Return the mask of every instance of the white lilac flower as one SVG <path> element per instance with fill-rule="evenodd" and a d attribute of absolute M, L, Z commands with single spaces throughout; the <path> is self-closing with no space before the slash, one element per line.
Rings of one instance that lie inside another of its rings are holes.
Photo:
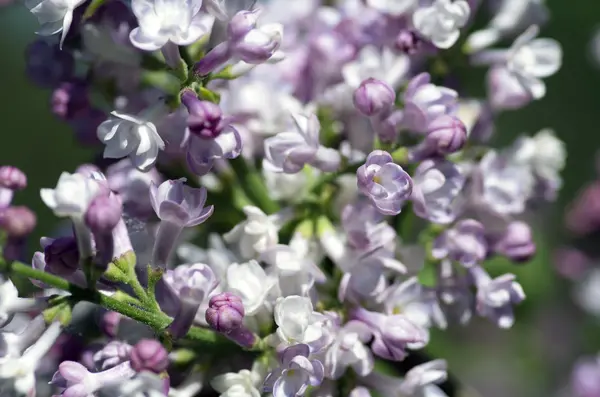
<path fill-rule="evenodd" d="M 310 298 L 293 295 L 283 298 L 279 298 L 275 304 L 274 313 L 275 322 L 278 327 L 276 333 L 282 343 L 288 346 L 300 343 L 305 344 L 310 347 L 312 353 L 319 352 L 331 342 L 325 326 L 327 319 L 321 314 L 314 311 Z"/>
<path fill-rule="evenodd" d="M 440 359 L 418 365 L 410 369 L 406 374 L 400 388 L 404 394 L 411 396 L 418 395 L 427 395 L 434 394 L 426 389 L 437 388 L 436 384 L 443 382 L 447 379 L 447 361 Z"/>
<path fill-rule="evenodd" d="M 273 269 L 278 278 L 279 289 L 283 297 L 294 295 L 308 296 L 316 280 L 321 283 L 326 281 L 326 276 L 318 266 L 306 256 L 302 255 L 292 247 L 278 244 L 265 250 L 260 256 L 260 260 L 273 267 Z"/>
<path fill-rule="evenodd" d="M 207 11 L 218 19 L 224 21 L 231 19 L 237 12 L 244 10 L 248 10 L 252 8 L 256 2 L 255 0 L 204 0 L 203 4 Z"/>
<path fill-rule="evenodd" d="M 11 280 L 7 279 L 4 280 L 0 279 L 0 332 L 5 332 L 12 328 L 12 323 L 16 313 L 23 313 L 38 309 L 42 309 L 47 306 L 46 299 L 42 298 L 25 298 L 19 297 L 19 292 Z M 3 329 L 7 326 L 7 330 Z"/>
<path fill-rule="evenodd" d="M 552 185 L 554 189 L 560 188 L 562 181 L 560 173 L 565 166 L 566 158 L 567 154 L 564 142 L 557 138 L 553 131 L 545 128 L 533 137 L 524 136 L 517 140 L 510 149 L 512 152 L 512 159 L 516 162 L 531 168 L 536 175 L 544 182 Z"/>
<path fill-rule="evenodd" d="M 60 176 L 55 189 L 45 188 L 40 190 L 41 197 L 45 204 L 59 217 L 82 218 L 87 210 L 91 202 L 101 191 L 101 186 L 97 180 L 87 177 L 80 173 L 70 174 L 64 171 Z"/>
<path fill-rule="evenodd" d="M 268 276 L 258 262 L 252 260 L 248 262 L 240 264 L 234 263 L 228 267 L 226 279 L 227 289 L 238 294 L 241 298 L 244 305 L 245 312 L 248 317 L 256 314 L 267 305 L 267 298 L 275 284 L 275 280 Z"/>
<path fill-rule="evenodd" d="M 483 191 L 478 192 L 480 199 L 484 200 L 493 210 L 500 214 L 517 214 L 522 213 L 525 209 L 526 204 L 532 194 L 534 186 L 534 180 L 531 168 L 523 165 L 514 159 L 510 153 L 501 153 L 491 150 L 480 161 L 479 168 L 482 175 Z"/>
<path fill-rule="evenodd" d="M 277 200 L 285 200 L 295 202 L 301 199 L 310 179 L 308 174 L 311 170 L 294 174 L 289 174 L 277 172 L 264 168 L 263 167 L 262 173 L 271 197 Z"/>
<path fill-rule="evenodd" d="M 245 206 L 243 210 L 247 217 L 247 220 L 237 225 L 230 231 L 223 236 L 225 241 L 230 244 L 235 243 L 242 259 L 253 259 L 269 248 L 275 246 L 278 242 L 278 236 L 280 225 L 280 220 L 278 215 L 266 215 L 262 210 L 257 207 L 251 206 Z"/>
<path fill-rule="evenodd" d="M 356 321 L 351 321 L 338 331 L 332 344 L 327 350 L 324 363 L 326 376 L 333 379 L 339 379 L 346 371 L 348 367 L 352 368 L 359 376 L 363 377 L 368 375 L 374 370 L 374 358 L 370 349 L 367 345 L 372 337 L 371 333 L 367 326 L 360 322 Z"/>
<path fill-rule="evenodd" d="M 266 374 L 266 367 L 258 361 L 256 361 L 250 370 L 245 369 L 235 373 L 227 373 L 217 376 L 210 382 L 212 387 L 218 392 L 219 392 L 221 397 L 261 397 L 261 386 Z"/>
<path fill-rule="evenodd" d="M 35 372 L 40 362 L 47 354 L 61 333 L 61 327 L 60 323 L 56 322 L 50 325 L 38 339 L 29 340 L 29 346 L 23 346 L 23 344 L 14 344 L 20 348 L 14 349 L 9 349 L 8 353 L 13 353 L 0 357 L 0 383 L 9 382 L 14 391 L 16 396 L 26 396 L 30 397 L 35 395 L 35 387 L 36 379 Z M 18 341 L 18 336 L 16 336 L 9 346 Z M 29 326 L 35 326 L 34 324 Z"/>
<path fill-rule="evenodd" d="M 179 245 L 176 251 L 178 257 L 184 261 L 181 263 L 206 263 L 213 271 L 216 277 L 220 280 L 225 278 L 227 270 L 230 264 L 236 262 L 236 258 L 234 254 L 228 250 L 221 236 L 215 233 L 211 233 L 208 238 L 208 245 L 206 249 L 200 248 L 190 243 L 185 242 Z"/>
<path fill-rule="evenodd" d="M 431 6 L 420 8 L 413 13 L 413 24 L 418 32 L 423 36 L 427 38 L 437 47 L 443 49 L 447 49 L 453 46 L 460 36 L 460 29 L 465 26 L 470 15 L 470 10 L 469 3 L 464 0 L 450 1 L 452 0 L 435 0 Z"/>
<path fill-rule="evenodd" d="M 136 168 L 142 171 L 148 171 L 155 163 L 160 150 L 165 149 L 165 144 L 159 134 L 154 123 L 142 116 L 135 116 L 113 111 L 110 118 L 98 126 L 97 137 L 105 144 L 104 157 L 118 159 L 129 156 Z"/>
<path fill-rule="evenodd" d="M 404 15 L 418 4 L 418 0 L 366 0 L 367 6 L 371 7 L 379 12 L 387 14 L 393 17 L 398 17 Z"/>
<path fill-rule="evenodd" d="M 545 0 L 502 0 L 499 7 L 496 11 L 493 18 L 486 27 L 470 34 L 465 43 L 465 50 L 470 53 L 476 52 L 495 44 L 502 39 L 525 27 L 529 26 L 533 23 L 542 23 L 548 18 L 548 9 Z"/>
<path fill-rule="evenodd" d="M 132 9 L 140 26 L 131 31 L 130 38 L 134 46 L 146 51 L 154 51 L 159 49 L 169 42 L 179 45 L 189 45 L 210 32 L 214 18 L 209 15 L 200 12 L 202 0 L 185 1 L 181 0 L 132 0 Z"/>
<path fill-rule="evenodd" d="M 84 3 L 84 0 L 25 0 L 25 4 L 32 14 L 36 16 L 41 26 L 37 33 L 44 36 L 54 35 L 62 32 L 60 43 L 61 48 L 73 20 L 73 12 L 78 6 Z"/>
<path fill-rule="evenodd" d="M 546 85 L 542 79 L 549 77 L 556 73 L 562 65 L 563 52 L 561 46 L 556 40 L 544 38 L 536 38 L 539 32 L 539 26 L 533 25 L 519 36 L 508 50 L 489 50 L 483 51 L 473 56 L 474 64 L 492 64 L 505 70 L 505 80 L 512 80 L 513 84 L 517 84 L 534 99 L 542 99 L 546 93 Z"/>
<path fill-rule="evenodd" d="M 341 159 L 340 154 L 335 150 L 322 146 L 319 141 L 320 123 L 315 114 L 308 116 L 300 114 L 292 114 L 295 124 L 294 131 L 281 132 L 276 135 L 265 140 L 264 144 L 265 154 L 265 158 L 263 162 L 263 166 L 274 172 L 283 172 L 292 174 L 300 172 L 307 163 L 323 171 L 331 172 L 335 171 L 339 167 Z"/>
<path fill-rule="evenodd" d="M 103 192 L 105 187 L 97 180 L 85 176 L 79 173 L 71 174 L 63 172 L 59 178 L 55 189 L 44 188 L 39 191 L 43 202 L 59 217 L 68 217 L 72 220 L 77 240 L 80 257 L 87 258 L 92 255 L 92 248 L 91 235 L 84 222 L 84 216 L 94 198 Z"/>
<path fill-rule="evenodd" d="M 442 310 L 437 300 L 435 291 L 429 290 L 422 286 L 416 277 L 412 277 L 402 282 L 397 281 L 391 285 L 378 296 L 377 300 L 383 304 L 385 312 L 389 315 L 403 314 L 414 323 L 428 330 L 434 324 L 443 329 L 447 324 Z"/>

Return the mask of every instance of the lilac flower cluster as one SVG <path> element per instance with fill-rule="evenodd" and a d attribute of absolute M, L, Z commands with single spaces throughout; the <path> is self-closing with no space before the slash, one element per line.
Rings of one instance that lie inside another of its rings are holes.
<path fill-rule="evenodd" d="M 29 47 L 27 72 L 38 85 L 52 88 L 52 112 L 72 126 L 79 141 L 95 145 L 106 160 L 97 166 L 88 164 L 61 175 L 55 187 L 41 189 L 41 199 L 59 218 L 67 218 L 73 233 L 43 240 L 30 265 L 16 259 L 12 247 L 30 234 L 36 219 L 27 209 L 9 206 L 14 191 L 25 188 L 25 175 L 14 167 L 0 168 L 0 226 L 5 237 L 2 273 L 28 277 L 43 293 L 21 298 L 8 277 L 0 286 L 0 336 L 7 347 L 0 354 L 0 386 L 31 397 L 48 376 L 53 395 L 80 397 L 97 395 L 193 397 L 206 387 L 224 396 L 260 396 L 291 397 L 307 395 L 444 395 L 437 385 L 448 377 L 445 360 L 432 360 L 395 377 L 380 372 L 378 363 L 388 367 L 428 344 L 432 328 L 467 322 L 475 313 L 506 329 L 515 323 L 514 307 L 526 297 L 514 274 L 489 275 L 485 261 L 498 255 L 520 264 L 535 255 L 534 234 L 524 218 L 539 202 L 552 200 L 560 187 L 566 149 L 550 129 L 520 139 L 505 149 L 488 147 L 499 112 L 517 109 L 545 96 L 544 80 L 561 68 L 561 46 L 551 39 L 537 38 L 537 1 L 504 0 L 488 27 L 476 32 L 470 29 L 480 1 L 450 0 L 273 0 L 263 3 L 247 0 L 82 0 L 44 0 L 25 3 L 41 24 L 38 34 L 49 37 Z M 104 332 L 73 359 L 47 353 L 67 326 L 78 324 L 80 307 L 105 310 L 99 328 Z M 489 66 L 487 97 L 473 99 L 450 85 L 458 65 Z M 510 49 L 489 49 L 496 41 L 515 38 Z"/>

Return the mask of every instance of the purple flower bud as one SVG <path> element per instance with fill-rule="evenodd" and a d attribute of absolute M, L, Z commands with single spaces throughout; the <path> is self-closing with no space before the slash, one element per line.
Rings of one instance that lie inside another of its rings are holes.
<path fill-rule="evenodd" d="M 76 239 L 73 237 L 60 237 L 48 243 L 46 239 L 42 239 L 42 244 L 44 247 L 44 257 L 46 264 L 45 270 L 53 274 L 61 276 L 66 276 L 74 273 L 79 267 L 79 253 Z"/>
<path fill-rule="evenodd" d="M 74 81 L 70 82 L 62 82 L 54 91 L 51 98 L 51 103 L 52 111 L 55 115 L 64 120 L 69 120 L 81 111 L 90 105 L 86 86 L 81 81 Z"/>
<path fill-rule="evenodd" d="M 399 214 L 404 203 L 410 196 L 412 192 L 412 181 L 409 175 L 398 165 L 394 163 L 391 155 L 385 151 L 375 150 L 368 155 L 366 163 L 357 169 L 358 188 L 372 203 L 382 214 L 389 215 L 395 215 Z"/>
<path fill-rule="evenodd" d="M 396 38 L 394 45 L 397 50 L 408 55 L 414 55 L 418 50 L 421 46 L 422 42 L 415 32 L 410 30 L 402 30 Z"/>
<path fill-rule="evenodd" d="M 230 41 L 238 41 L 244 38 L 249 32 L 255 28 L 257 24 L 258 14 L 256 11 L 248 11 L 244 10 L 239 12 L 232 17 L 228 25 L 227 29 L 228 37 Z"/>
<path fill-rule="evenodd" d="M 194 75 L 200 77 L 205 76 L 212 72 L 229 60 L 231 57 L 231 51 L 229 47 L 228 42 L 223 42 L 216 46 L 211 50 L 201 59 L 194 65 L 193 70 Z"/>
<path fill-rule="evenodd" d="M 385 82 L 373 78 L 369 78 L 361 83 L 361 85 L 355 90 L 353 99 L 355 107 L 363 114 L 367 116 L 373 116 L 389 109 L 394 103 L 396 95 L 393 89 Z"/>
<path fill-rule="evenodd" d="M 428 125 L 428 133 L 426 139 L 426 145 L 435 150 L 436 154 L 441 155 L 445 155 L 454 153 L 462 149 L 467 139 L 467 134 L 466 127 L 463 122 L 456 117 L 447 115 L 444 115 L 437 118 Z"/>
<path fill-rule="evenodd" d="M 187 90 L 181 96 L 182 102 L 186 107 L 189 113 L 187 121 L 189 131 L 193 134 L 201 138 L 208 139 L 214 139 L 220 135 L 224 127 L 222 110 L 218 105 L 209 101 L 202 101 L 197 98 L 196 94 L 191 91 Z"/>
<path fill-rule="evenodd" d="M 74 59 L 72 55 L 69 51 L 61 51 L 58 45 L 54 45 L 40 39 L 30 44 L 26 50 L 26 72 L 29 78 L 37 85 L 47 88 L 53 87 L 66 80 L 72 76 L 74 69 Z"/>
<path fill-rule="evenodd" d="M 27 178 L 23 171 L 16 167 L 10 166 L 2 166 L 0 169 L 0 187 L 8 189 L 15 191 L 19 191 L 24 189 L 27 185 Z"/>
<path fill-rule="evenodd" d="M 600 230 L 600 182 L 594 182 L 586 187 L 583 191 L 579 193 L 574 201 L 570 204 L 566 214 L 565 224 L 568 230 L 577 236 L 582 236 Z"/>
<path fill-rule="evenodd" d="M 530 226 L 527 223 L 519 221 L 515 221 L 509 224 L 505 234 L 496 241 L 492 249 L 497 253 L 506 257 L 516 262 L 527 262 L 536 254 L 536 247 Z"/>
<path fill-rule="evenodd" d="M 88 208 L 84 216 L 85 222 L 93 233 L 104 234 L 108 234 L 114 229 L 121 219 L 122 215 L 122 206 L 120 201 L 116 195 L 110 194 L 112 195 L 100 195 L 93 199 Z"/>
<path fill-rule="evenodd" d="M 592 260 L 583 252 L 577 249 L 565 247 L 558 250 L 554 255 L 554 264 L 557 271 L 561 276 L 571 280 L 577 280 L 582 278 L 590 268 L 592 264 Z"/>
<path fill-rule="evenodd" d="M 243 61 L 250 64 L 259 64 L 268 61 L 280 47 L 282 39 L 282 26 L 278 24 L 267 24 L 265 25 L 256 27 L 247 32 L 244 36 L 235 41 L 229 41 L 233 53 Z"/>
<path fill-rule="evenodd" d="M 236 295 L 229 292 L 225 292 L 212 297 L 209 302 L 209 307 L 206 311 L 205 318 L 210 327 L 219 332 L 227 334 L 241 326 L 245 314 L 243 304 L 240 298 Z"/>
<path fill-rule="evenodd" d="M 153 339 L 142 339 L 132 349 L 130 357 L 131 367 L 137 372 L 148 371 L 156 373 L 159 373 L 167 369 L 169 363 L 168 354 L 166 350 L 161 343 Z"/>
<path fill-rule="evenodd" d="M 15 207 L 10 207 L 5 209 L 0 212 L 0 228 L 6 231 L 9 236 L 19 238 L 27 236 L 32 232 L 36 225 L 37 219 L 35 214 L 28 208 L 24 206 L 17 206 Z"/>
<path fill-rule="evenodd" d="M 108 337 L 113 338 L 117 336 L 119 324 L 124 315 L 117 312 L 111 311 L 107 311 L 109 312 L 104 313 L 100 322 L 100 328 Z"/>

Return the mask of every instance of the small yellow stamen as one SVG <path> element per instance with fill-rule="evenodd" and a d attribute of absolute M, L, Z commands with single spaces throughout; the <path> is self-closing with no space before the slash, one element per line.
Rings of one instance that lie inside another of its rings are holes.
<path fill-rule="evenodd" d="M 373 179 L 374 182 L 378 184 L 381 184 L 381 177 L 377 176 L 374 176 Z"/>

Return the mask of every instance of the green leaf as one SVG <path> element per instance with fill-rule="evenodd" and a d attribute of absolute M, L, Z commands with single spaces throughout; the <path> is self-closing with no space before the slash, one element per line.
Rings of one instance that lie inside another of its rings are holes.
<path fill-rule="evenodd" d="M 420 284 L 426 287 L 435 287 L 437 283 L 437 262 L 426 260 L 424 266 L 420 271 L 418 275 L 418 280 Z"/>
<path fill-rule="evenodd" d="M 142 84 L 148 86 L 158 88 L 166 93 L 174 96 L 178 95 L 180 88 L 181 88 L 179 79 L 170 73 L 165 71 L 144 71 L 141 78 Z"/>
<path fill-rule="evenodd" d="M 83 19 L 84 21 L 92 17 L 99 8 L 106 3 L 107 0 L 92 0 L 86 9 L 83 15 Z"/>

